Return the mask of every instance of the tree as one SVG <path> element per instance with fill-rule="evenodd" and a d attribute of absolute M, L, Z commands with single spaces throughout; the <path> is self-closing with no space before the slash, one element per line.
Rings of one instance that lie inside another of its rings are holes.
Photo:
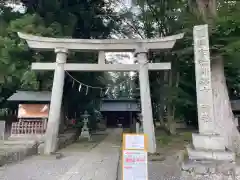
<path fill-rule="evenodd" d="M 35 32 L 42 32 L 45 30 L 43 26 L 40 28 L 41 25 L 35 26 L 34 22 L 38 21 L 38 22 L 42 21 L 36 16 L 31 16 L 27 15 L 23 16 L 19 13 L 11 12 L 10 9 L 3 6 L 2 8 L 1 21 L 2 24 L 5 24 L 5 28 L 1 32 L 0 36 L 1 40 L 0 49 L 0 60 L 1 76 L 3 80 L 1 84 L 2 90 L 9 86 L 9 93 L 6 94 L 2 92 L 2 97 L 3 103 L 7 97 L 13 93 L 16 89 L 20 89 L 21 87 L 26 88 L 30 88 L 37 89 L 38 85 L 35 73 L 29 71 L 29 66 L 32 61 L 37 57 L 32 52 L 28 52 L 26 45 L 17 37 L 16 32 L 21 29 L 21 30 L 26 31 L 31 29 L 32 31 L 35 30 Z M 18 17 L 22 16 L 22 18 Z"/>
<path fill-rule="evenodd" d="M 176 119 L 184 117 L 186 121 L 196 122 L 196 101 L 193 48 L 192 47 L 193 37 L 192 30 L 194 25 L 205 23 L 210 24 L 211 40 L 212 45 L 211 50 L 214 57 L 218 57 L 219 54 L 226 59 L 228 59 L 226 67 L 228 89 L 230 90 L 231 96 L 236 98 L 239 94 L 238 81 L 235 77 L 240 73 L 236 70 L 239 66 L 234 59 L 237 59 L 239 54 L 238 52 L 239 42 L 236 37 L 238 28 L 238 9 L 239 3 L 236 1 L 219 1 L 217 4 L 214 0 L 208 1 L 173 1 L 137 0 L 134 8 L 136 9 L 131 17 L 129 12 L 125 12 L 124 16 L 128 18 L 128 30 L 130 26 L 133 33 L 140 38 L 151 38 L 165 36 L 182 32 L 186 33 L 184 39 L 178 42 L 171 52 L 159 53 L 150 53 L 150 61 L 171 61 L 173 69 L 169 72 L 154 72 L 150 74 L 150 79 L 152 83 L 152 97 L 155 113 L 164 125 L 163 116 L 166 111 L 168 115 L 167 121 L 171 123 Z M 226 85 L 222 86 L 218 85 L 215 89 L 221 89 L 226 93 L 223 93 L 221 102 L 228 99 Z M 228 115 L 231 115 L 229 103 L 224 109 L 228 109 Z M 235 127 L 232 122 L 231 120 L 231 127 Z M 222 117 L 219 119 L 228 119 Z M 218 6 L 218 12 L 216 8 Z M 216 61 L 219 63 L 222 61 Z"/>
<path fill-rule="evenodd" d="M 151 87 L 153 106 L 154 112 L 156 119 L 160 120 L 161 125 L 165 126 L 167 124 L 167 128 L 172 134 L 176 133 L 174 125 L 175 124 L 174 120 L 184 117 L 183 112 L 179 112 L 179 109 L 184 109 L 190 105 L 191 107 L 193 103 L 185 99 L 188 94 L 182 88 L 185 80 L 182 76 L 187 77 L 182 74 L 181 69 L 182 68 L 191 66 L 192 68 L 193 63 L 187 59 L 189 55 L 183 58 L 181 50 L 188 45 L 192 43 L 186 42 L 176 42 L 178 43 L 172 51 L 158 52 L 149 52 L 149 61 L 154 62 L 161 62 L 166 61 L 172 63 L 172 70 L 163 72 L 151 72 L 150 75 Z M 135 2 L 138 9 L 129 19 L 132 30 L 141 38 L 150 38 L 161 37 L 176 34 L 182 31 L 184 27 L 182 21 L 181 21 L 185 11 L 185 7 L 183 1 L 154 1 L 156 0 L 150 1 L 139 0 Z M 167 123 L 163 122 L 166 116 Z M 126 16 L 128 13 L 125 13 Z"/>
<path fill-rule="evenodd" d="M 110 17 L 113 13 L 110 6 L 102 0 L 92 1 L 39 1 L 23 1 L 22 2 L 26 10 L 23 13 L 15 12 L 10 8 L 6 8 L 5 3 L 1 8 L 5 10 L 0 15 L 0 17 L 5 20 L 0 22 L 7 28 L 2 28 L 0 36 L 1 40 L 0 49 L 0 60 L 3 76 L 8 78 L 14 76 L 14 83 L 5 80 L 1 87 L 7 87 L 7 84 L 11 84 L 11 92 L 7 95 L 2 95 L 6 98 L 18 89 L 22 89 L 51 90 L 53 72 L 36 72 L 30 71 L 31 62 L 48 61 L 51 59 L 55 59 L 56 55 L 54 53 L 33 51 L 28 49 L 24 41 L 20 40 L 15 33 L 19 31 L 36 35 L 51 37 L 89 38 L 105 38 L 109 37 L 111 32 L 114 27 L 115 22 Z M 86 96 L 83 92 L 78 93 L 78 86 L 76 85 L 72 88 L 72 80 L 67 75 L 64 90 L 65 95 L 64 101 L 66 106 L 69 105 L 72 112 L 83 111 L 81 108 L 86 107 L 88 103 L 90 108 L 92 108 L 92 98 L 99 98 L 100 92 L 90 90 Z M 84 83 L 91 85 L 103 85 L 97 80 L 101 73 L 71 73 L 75 78 Z M 97 54 L 91 53 L 73 53 L 69 55 L 70 61 L 75 62 L 95 62 L 97 61 Z"/>

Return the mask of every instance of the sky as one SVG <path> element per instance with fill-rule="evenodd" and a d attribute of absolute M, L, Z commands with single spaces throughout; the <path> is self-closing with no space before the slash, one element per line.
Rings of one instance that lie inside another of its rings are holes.
<path fill-rule="evenodd" d="M 12 10 L 14 11 L 18 11 L 22 13 L 26 12 L 25 11 L 25 7 L 21 4 L 9 3 L 6 5 L 14 9 Z"/>
<path fill-rule="evenodd" d="M 126 6 L 124 7 L 131 8 L 132 6 L 132 0 L 122 0 L 124 5 Z"/>
<path fill-rule="evenodd" d="M 109 59 L 114 58 L 114 56 L 116 57 L 120 55 L 121 57 L 121 54 L 123 58 L 118 58 L 118 63 L 125 64 L 133 64 L 134 62 L 134 58 L 133 53 L 127 52 L 115 52 L 117 53 L 112 52 L 110 53 L 106 53 L 106 58 Z M 132 0 L 115 0 L 119 2 L 117 8 L 116 6 L 116 11 L 120 11 L 122 9 L 127 9 L 125 8 L 130 9 L 132 6 Z"/>
<path fill-rule="evenodd" d="M 128 9 L 132 8 L 132 0 L 115 0 L 119 2 L 117 7 L 115 7 L 116 9 L 116 11 L 118 11 L 124 8 L 128 8 Z M 15 10 L 13 11 L 17 11 L 24 12 L 25 10 L 24 6 L 22 4 L 8 3 L 7 7 L 8 6 L 11 7 Z"/>

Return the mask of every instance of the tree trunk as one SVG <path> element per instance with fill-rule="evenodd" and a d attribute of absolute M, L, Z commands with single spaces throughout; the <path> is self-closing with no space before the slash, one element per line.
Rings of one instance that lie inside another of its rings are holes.
<path fill-rule="evenodd" d="M 173 114 L 173 110 L 171 105 L 168 105 L 167 112 L 167 123 L 168 129 L 171 135 L 175 135 L 176 133 L 176 128 Z"/>
<path fill-rule="evenodd" d="M 214 116 L 216 123 L 217 132 L 221 135 L 225 137 L 225 139 L 226 147 L 231 150 L 237 153 L 240 153 L 240 135 L 235 124 L 230 102 L 226 83 L 226 79 L 224 73 L 224 65 L 222 56 L 218 56 L 213 59 L 212 60 L 212 82 L 213 94 L 214 112 Z"/>
<path fill-rule="evenodd" d="M 42 83 L 44 83 L 42 79 L 42 77 L 40 73 L 37 74 L 38 87 L 38 91 L 42 91 L 44 86 L 44 84 Z"/>
<path fill-rule="evenodd" d="M 175 135 L 176 133 L 176 128 L 174 119 L 174 115 L 175 111 L 174 113 L 175 109 L 174 111 L 175 105 L 174 107 L 173 102 L 168 102 L 167 105 L 168 103 L 167 108 L 167 124 L 170 134 Z M 170 72 L 169 70 L 169 87 L 172 88 L 173 86 L 173 68 Z"/>
<path fill-rule="evenodd" d="M 164 126 L 164 119 L 163 115 L 164 113 L 164 109 L 162 105 L 160 105 L 160 106 L 157 113 L 157 118 L 159 119 L 160 125 L 160 126 Z"/>

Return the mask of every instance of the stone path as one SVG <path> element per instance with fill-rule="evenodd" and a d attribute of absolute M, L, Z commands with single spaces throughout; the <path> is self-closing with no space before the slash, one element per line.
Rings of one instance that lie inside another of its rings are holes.
<path fill-rule="evenodd" d="M 64 157 L 60 159 L 56 159 L 52 157 L 36 156 L 23 161 L 17 164 L 5 166 L 0 169 L 0 180 L 65 180 L 116 180 L 117 172 L 117 168 L 119 156 L 119 148 L 121 140 L 121 129 L 111 129 L 108 136 L 98 145 L 94 148 L 88 152 L 71 152 L 67 151 L 68 148 L 65 149 L 68 154 Z"/>

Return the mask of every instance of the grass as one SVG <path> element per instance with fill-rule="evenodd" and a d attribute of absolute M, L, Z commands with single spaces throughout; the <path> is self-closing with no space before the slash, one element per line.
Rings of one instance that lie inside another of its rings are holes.
<path fill-rule="evenodd" d="M 184 133 L 180 133 L 180 135 L 184 141 L 188 141 L 188 142 L 192 140 L 192 132 L 182 132 Z"/>
<path fill-rule="evenodd" d="M 184 143 L 189 143 L 191 141 L 192 137 L 192 132 L 187 132 L 189 131 L 179 133 L 176 135 L 170 135 L 163 131 L 159 130 L 157 130 L 156 133 L 156 137 L 157 145 L 161 146 L 159 147 L 164 147 L 172 144 L 181 143 L 179 144 Z"/>
<path fill-rule="evenodd" d="M 167 135 L 164 135 L 156 137 L 157 144 L 159 144 L 162 148 L 162 146 L 166 146 L 172 142 L 172 136 Z"/>
<path fill-rule="evenodd" d="M 165 157 L 175 155 L 179 153 L 180 152 L 182 152 L 183 156 L 183 158 L 187 157 L 187 152 L 185 147 L 190 143 L 191 143 L 192 137 L 192 133 L 194 133 L 190 130 L 185 130 L 180 132 L 176 135 L 170 135 L 165 131 L 161 129 L 157 129 L 156 132 L 156 138 L 157 152 L 151 155 L 152 156 L 152 160 L 158 160 L 160 156 L 161 157 Z"/>
<path fill-rule="evenodd" d="M 170 135 L 163 130 L 159 129 L 157 129 L 156 132 L 156 142 L 157 148 L 156 153 L 152 154 L 149 154 L 149 160 L 152 161 L 163 161 L 169 156 L 174 156 L 179 157 L 176 159 L 184 159 L 188 157 L 187 152 L 185 146 L 191 142 L 192 138 L 192 132 L 191 132 L 188 130 L 187 130 L 180 132 L 176 135 Z"/>

